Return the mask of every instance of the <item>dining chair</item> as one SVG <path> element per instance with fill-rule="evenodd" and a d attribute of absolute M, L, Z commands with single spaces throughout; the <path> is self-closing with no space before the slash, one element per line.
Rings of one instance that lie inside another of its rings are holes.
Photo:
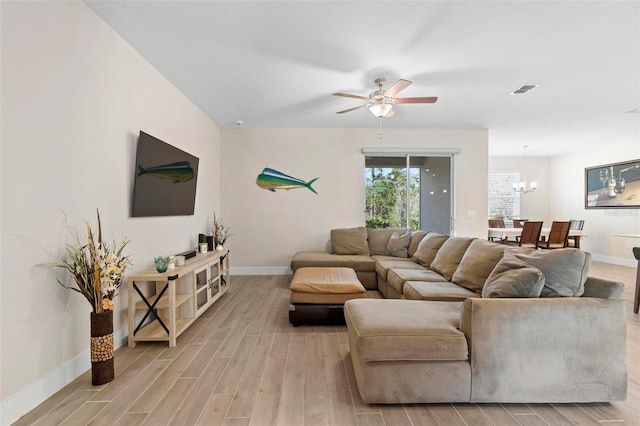
<path fill-rule="evenodd" d="M 534 248 L 538 248 L 539 241 L 543 223 L 542 221 L 525 221 L 522 227 L 522 232 L 519 240 L 518 245 L 522 247 Z"/>
<path fill-rule="evenodd" d="M 504 220 L 500 219 L 496 220 L 490 220 L 492 219 L 488 220 L 488 224 L 489 228 L 505 228 L 505 225 Z M 498 241 L 502 242 L 504 240 L 499 237 L 492 237 L 489 232 L 488 239 L 490 241 Z"/>
<path fill-rule="evenodd" d="M 529 219 L 513 219 L 513 227 L 516 228 L 523 228 L 523 224 Z M 520 237 L 516 235 L 515 239 L 516 243 L 520 241 Z"/>
<path fill-rule="evenodd" d="M 570 230 L 583 230 L 585 220 L 570 220 L 571 224 L 570 226 Z M 575 237 L 569 236 L 568 239 L 568 247 L 576 247 L 576 241 Z"/>
<path fill-rule="evenodd" d="M 549 235 L 546 241 L 541 241 L 538 245 L 539 248 L 548 249 L 553 249 L 564 248 L 568 246 L 568 237 L 570 229 L 571 223 L 570 221 L 553 221 L 552 224 Z"/>

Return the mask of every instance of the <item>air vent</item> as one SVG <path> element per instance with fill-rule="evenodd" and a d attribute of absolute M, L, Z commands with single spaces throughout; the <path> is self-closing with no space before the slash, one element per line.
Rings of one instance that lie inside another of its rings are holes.
<path fill-rule="evenodd" d="M 526 84 L 528 85 L 524 85 L 510 93 L 511 95 L 518 94 L 524 94 L 528 92 L 538 86 L 538 84 Z"/>

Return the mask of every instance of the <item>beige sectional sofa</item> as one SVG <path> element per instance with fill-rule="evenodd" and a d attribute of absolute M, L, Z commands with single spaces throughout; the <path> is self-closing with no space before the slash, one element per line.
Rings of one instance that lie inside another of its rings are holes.
<path fill-rule="evenodd" d="M 291 264 L 293 270 L 306 266 L 351 266 L 367 289 L 378 289 L 387 299 L 359 299 L 345 302 L 344 312 L 349 334 L 351 356 L 360 393 L 364 401 L 370 403 L 474 402 L 600 402 L 626 399 L 627 382 L 624 284 L 587 276 L 591 255 L 578 249 L 544 251 L 524 250 L 475 238 L 451 237 L 418 231 L 353 229 L 332 230 L 332 253 L 302 252 L 295 254 Z"/>

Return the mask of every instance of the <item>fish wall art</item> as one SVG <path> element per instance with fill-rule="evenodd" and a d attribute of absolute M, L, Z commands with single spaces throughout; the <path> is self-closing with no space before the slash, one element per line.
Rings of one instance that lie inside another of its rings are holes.
<path fill-rule="evenodd" d="M 138 169 L 137 176 L 148 175 L 153 176 L 157 178 L 171 180 L 175 183 L 190 181 L 194 176 L 194 171 L 189 162 L 187 161 L 182 161 L 146 168 L 144 168 L 138 164 Z"/>
<path fill-rule="evenodd" d="M 284 190 L 288 190 L 300 188 L 306 188 L 316 194 L 318 194 L 316 190 L 311 185 L 319 178 L 315 178 L 306 183 L 303 179 L 296 178 L 291 176 L 270 168 L 264 168 L 257 178 L 256 183 L 260 188 L 274 192 L 278 189 Z"/>

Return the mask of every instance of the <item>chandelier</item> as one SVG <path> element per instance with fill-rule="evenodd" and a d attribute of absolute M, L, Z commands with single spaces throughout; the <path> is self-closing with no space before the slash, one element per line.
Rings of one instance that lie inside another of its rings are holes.
<path fill-rule="evenodd" d="M 524 154 L 524 171 L 522 175 L 522 179 L 517 183 L 513 183 L 513 188 L 514 192 L 525 193 L 532 192 L 536 190 L 537 186 L 537 181 L 531 181 L 529 185 L 527 185 L 526 172 L 527 168 L 526 163 L 526 150 L 528 146 L 523 146 Z"/>

